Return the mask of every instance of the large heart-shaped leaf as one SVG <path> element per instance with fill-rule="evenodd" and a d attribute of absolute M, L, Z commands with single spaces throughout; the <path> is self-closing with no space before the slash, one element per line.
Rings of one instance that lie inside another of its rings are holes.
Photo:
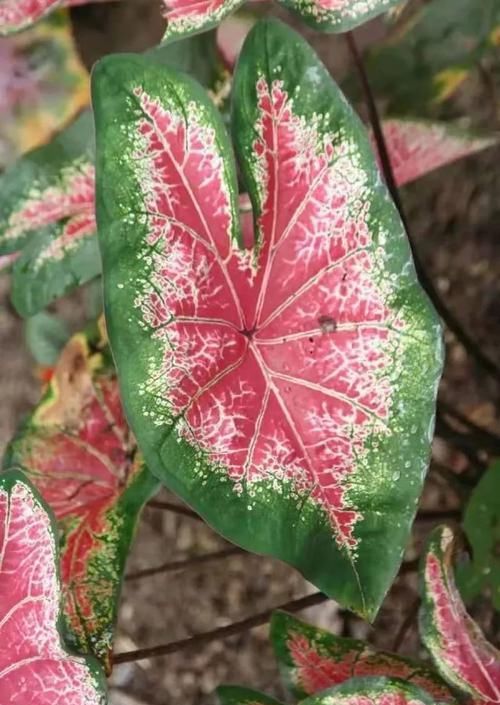
<path fill-rule="evenodd" d="M 500 611 L 500 464 L 497 460 L 485 473 L 474 490 L 467 505 L 464 515 L 463 526 L 473 550 L 472 561 L 465 565 L 457 566 L 457 579 L 462 594 L 466 600 L 475 596 L 485 588 L 489 590 L 494 605 Z"/>
<path fill-rule="evenodd" d="M 310 26 L 328 32 L 342 32 L 353 28 L 386 11 L 396 4 L 400 0 L 279 0 L 283 5 L 298 14 Z M 216 27 L 226 17 L 241 6 L 245 0 L 189 0 L 163 0 L 168 25 L 164 40 L 168 42 Z"/>
<path fill-rule="evenodd" d="M 455 702 L 454 695 L 444 681 L 430 668 L 420 662 L 387 652 L 375 650 L 363 641 L 339 637 L 331 633 L 303 622 L 283 612 L 274 612 L 271 624 L 271 638 L 282 676 L 293 695 L 300 699 L 339 684 L 353 677 L 368 676 L 382 676 L 402 679 L 422 688 L 437 700 L 449 703 Z"/>
<path fill-rule="evenodd" d="M 361 613 L 373 617 L 400 563 L 427 463 L 436 384 L 441 366 L 440 327 L 418 284 L 402 225 L 377 172 L 366 133 L 315 54 L 300 37 L 279 22 L 263 21 L 247 37 L 235 77 L 232 122 L 243 177 L 253 201 L 258 244 L 251 250 L 240 250 L 235 167 L 230 144 L 218 114 L 195 82 L 134 56 L 108 57 L 95 68 L 93 90 L 97 135 L 97 207 L 104 275 L 106 316 L 128 415 L 151 470 L 226 536 L 251 550 L 273 554 L 296 566 L 321 589 Z"/>
<path fill-rule="evenodd" d="M 465 692 L 488 703 L 500 703 L 500 652 L 487 642 L 480 629 L 467 613 L 454 581 L 453 570 L 453 557 L 455 549 L 455 540 L 452 530 L 445 526 L 440 526 L 432 534 L 423 560 L 421 581 L 422 603 L 420 618 L 420 628 L 422 639 L 429 650 L 439 670 L 446 680 Z"/>
<path fill-rule="evenodd" d="M 62 352 L 46 394 L 10 446 L 5 460 L 6 466 L 21 464 L 55 514 L 60 530 L 64 617 L 68 634 L 68 642 L 81 652 L 93 653 L 106 662 L 112 645 L 113 630 L 124 566 L 139 512 L 143 504 L 157 488 L 157 483 L 145 468 L 126 423 L 120 401 L 116 377 L 106 361 L 106 351 L 96 339 L 80 334 L 73 337 Z"/>
<path fill-rule="evenodd" d="M 0 105 L 0 170 L 12 163 L 18 155 L 43 144 L 58 130 L 64 127 L 88 103 L 89 97 L 88 73 L 79 58 L 75 47 L 68 15 L 62 10 L 25 33 L 12 37 L 0 38 L 0 94 L 2 98 Z"/>
<path fill-rule="evenodd" d="M 398 115 L 430 115 L 438 104 L 452 96 L 472 71 L 481 66 L 487 56 L 496 53 L 495 29 L 500 25 L 500 5 L 497 0 L 437 0 L 424 4 L 411 19 L 384 43 L 374 46 L 367 55 L 367 67 L 372 88 L 384 101 L 389 112 Z"/>
<path fill-rule="evenodd" d="M 58 557 L 55 536 L 57 530 L 44 504 L 20 473 L 11 471 L 0 476 L 0 698 L 3 705 L 24 705 L 31 703 L 38 705 L 104 705 L 106 700 L 103 674 L 94 659 L 78 657 L 66 652 L 58 628 L 61 592 L 58 576 Z"/>
<path fill-rule="evenodd" d="M 321 692 L 302 701 L 303 705 L 435 705 L 435 700 L 423 690 L 415 685 L 396 678 L 372 677 L 353 678 L 333 688 Z"/>
<path fill-rule="evenodd" d="M 251 689 L 238 686 L 220 686 L 216 692 L 220 705 L 282 705 L 279 701 L 271 697 L 257 691 Z"/>

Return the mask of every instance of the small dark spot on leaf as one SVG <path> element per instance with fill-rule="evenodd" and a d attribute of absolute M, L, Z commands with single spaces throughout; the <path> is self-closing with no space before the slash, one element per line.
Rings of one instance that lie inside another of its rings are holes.
<path fill-rule="evenodd" d="M 337 324 L 334 318 L 330 316 L 326 315 L 321 315 L 318 319 L 318 323 L 322 332 L 325 333 L 331 333 L 335 332 L 337 328 Z"/>
<path fill-rule="evenodd" d="M 314 342 L 312 337 L 309 337 L 308 339 L 310 343 L 313 343 Z"/>

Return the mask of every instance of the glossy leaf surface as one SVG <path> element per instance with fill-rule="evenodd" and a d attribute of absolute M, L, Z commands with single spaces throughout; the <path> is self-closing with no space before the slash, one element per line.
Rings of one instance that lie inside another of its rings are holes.
<path fill-rule="evenodd" d="M 254 690 L 237 686 L 220 686 L 216 691 L 218 702 L 222 705 L 282 705 L 276 699 Z"/>
<path fill-rule="evenodd" d="M 421 581 L 422 603 L 420 618 L 420 630 L 422 639 L 430 652 L 440 672 L 447 681 L 463 691 L 487 703 L 500 703 L 500 652 L 487 642 L 480 629 L 467 613 L 455 583 L 453 572 L 453 556 L 455 548 L 455 538 L 450 528 L 441 525 L 432 533 L 423 562 Z"/>
<path fill-rule="evenodd" d="M 454 702 L 455 698 L 449 688 L 433 670 L 420 662 L 382 651 L 376 651 L 365 642 L 353 639 L 343 638 L 303 622 L 283 612 L 275 612 L 271 624 L 271 639 L 283 678 L 293 695 L 300 699 L 339 684 L 353 677 L 372 676 L 381 676 L 402 679 L 420 687 L 439 701 Z"/>
<path fill-rule="evenodd" d="M 23 467 L 55 514 L 60 531 L 64 615 L 69 643 L 82 652 L 94 654 L 106 662 L 111 646 L 123 569 L 139 511 L 146 500 L 156 488 L 156 482 L 145 468 L 125 421 L 120 401 L 117 382 L 112 369 L 106 365 L 106 351 L 99 342 L 80 334 L 73 337 L 64 348 L 44 397 L 12 443 L 7 454 L 6 463 Z"/>
<path fill-rule="evenodd" d="M 498 551 L 500 544 L 500 463 L 496 462 L 491 466 L 478 483 L 471 496 L 465 511 L 463 526 L 472 549 L 472 561 L 468 564 L 457 567 L 457 578 L 461 593 L 467 599 L 474 597 L 485 589 L 490 593 L 495 607 L 500 610 L 500 557 Z"/>
<path fill-rule="evenodd" d="M 227 537 L 254 551 L 273 554 L 296 566 L 321 589 L 363 614 L 373 616 L 400 562 L 428 458 L 429 430 L 433 415 L 435 386 L 441 366 L 440 327 L 418 285 L 403 228 L 380 180 L 365 131 L 308 45 L 284 25 L 274 21 L 258 23 L 247 39 L 239 61 L 234 85 L 233 128 L 241 169 L 253 203 L 258 237 L 254 250 L 241 250 L 235 170 L 230 144 L 219 115 L 194 82 L 133 56 L 105 58 L 95 70 L 93 92 L 97 132 L 97 188 L 99 233 L 104 272 L 106 316 L 128 416 L 151 470 Z"/>
<path fill-rule="evenodd" d="M 61 592 L 58 576 L 57 530 L 47 510 L 36 494 L 19 472 L 8 472 L 0 475 L 0 647 L 0 701 L 5 705 L 25 705 L 31 703 L 38 705 L 105 705 L 105 686 L 103 676 L 95 661 L 69 654 L 65 649 L 58 628 Z"/>
<path fill-rule="evenodd" d="M 312 696 L 302 701 L 303 705 L 435 705 L 435 700 L 420 688 L 410 683 L 395 678 L 371 677 L 364 678 L 353 678 L 340 685 Z"/>
<path fill-rule="evenodd" d="M 12 37 L 0 38 L 0 136 L 0 170 L 13 162 L 19 155 L 43 144 L 57 131 L 63 128 L 89 102 L 88 74 L 77 54 L 67 13 L 61 10 L 28 31 Z"/>
<path fill-rule="evenodd" d="M 346 31 L 386 11 L 397 4 L 398 0 L 281 0 L 282 4 L 301 16 L 306 23 L 318 29 L 329 32 L 341 32 Z M 169 24 L 163 41 L 171 41 L 216 27 L 220 22 L 243 4 L 243 0 L 189 0 L 163 0 L 165 10 L 164 14 Z"/>
<path fill-rule="evenodd" d="M 404 185 L 418 179 L 432 171 L 457 160 L 475 153 L 498 143 L 498 139 L 494 137 L 476 137 L 464 131 L 457 130 L 444 123 L 409 120 L 386 119 L 383 123 L 383 130 L 396 182 L 400 186 Z M 376 148 L 372 137 L 372 142 Z"/>
<path fill-rule="evenodd" d="M 379 97 L 384 99 L 388 112 L 399 115 L 431 115 L 434 107 L 454 94 L 471 72 L 489 55 L 496 51 L 494 30 L 500 23 L 500 6 L 497 0 L 437 0 L 423 5 L 421 10 L 385 43 L 376 46 L 368 53 L 366 62 L 371 86 Z"/>

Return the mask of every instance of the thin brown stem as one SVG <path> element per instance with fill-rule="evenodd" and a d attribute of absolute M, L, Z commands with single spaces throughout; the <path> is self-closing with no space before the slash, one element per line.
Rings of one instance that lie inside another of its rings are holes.
<path fill-rule="evenodd" d="M 163 510 L 168 511 L 200 521 L 203 519 L 195 512 L 187 507 L 171 502 L 154 500 L 150 500 L 146 506 L 149 508 Z"/>
<path fill-rule="evenodd" d="M 352 31 L 345 34 L 348 47 L 357 70 L 362 87 L 371 125 L 377 148 L 385 180 L 393 200 L 398 210 L 410 242 L 416 271 L 422 285 L 439 315 L 468 353 L 489 375 L 500 381 L 500 367 L 484 353 L 481 348 L 463 327 L 460 322 L 448 308 L 441 298 L 437 289 L 425 270 L 410 236 L 407 218 L 403 208 L 398 188 L 395 179 L 375 99 L 368 78 L 367 74 Z"/>
<path fill-rule="evenodd" d="M 163 573 L 181 571 L 230 557 L 236 555 L 241 555 L 247 553 L 242 549 L 237 546 L 201 555 L 182 560 L 167 562 L 159 566 L 130 573 L 126 575 L 125 580 L 131 581 Z"/>
<path fill-rule="evenodd" d="M 291 612 L 296 612 L 322 603 L 329 599 L 325 594 L 319 592 L 287 602 L 257 614 L 249 618 L 213 630 L 180 640 L 157 646 L 119 653 L 113 656 L 113 664 L 125 663 L 163 656 L 191 648 L 198 648 L 214 641 L 228 638 L 267 623 L 275 610 L 285 610 Z"/>
<path fill-rule="evenodd" d="M 397 652 L 401 646 L 407 633 L 417 616 L 420 605 L 420 597 L 417 597 L 410 606 L 410 608 L 406 616 L 397 632 L 392 645 L 392 651 Z"/>

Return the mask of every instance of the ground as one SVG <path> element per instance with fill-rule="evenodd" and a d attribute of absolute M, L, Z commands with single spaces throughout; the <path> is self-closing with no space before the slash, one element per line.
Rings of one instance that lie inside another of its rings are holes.
<path fill-rule="evenodd" d="M 403 198 L 413 240 L 440 294 L 483 350 L 496 360 L 500 346 L 500 243 L 498 227 L 500 220 L 498 150 L 493 149 L 428 176 L 404 190 Z M 117 652 L 176 640 L 225 625 L 314 590 L 296 572 L 277 561 L 243 553 L 188 570 L 125 583 L 116 643 Z M 241 683 L 285 699 L 264 626 L 226 640 L 158 659 L 117 667 L 112 678 L 111 705 L 212 705 L 214 689 L 220 683 Z M 157 5 L 151 0 L 139 0 L 73 10 L 79 48 L 88 66 L 104 52 L 143 49 L 156 43 L 164 30 Z M 0 412 L 0 446 L 7 442 L 20 420 L 38 399 L 40 388 L 23 336 L 23 322 L 16 316 L 8 301 L 9 281 L 6 275 L 0 278 L 0 345 L 3 365 L 0 373 L 3 402 Z M 202 522 L 150 507 L 144 513 L 129 563 L 129 571 L 217 550 L 228 545 Z M 440 396 L 479 424 L 498 432 L 498 386 L 468 358 L 462 346 L 447 332 L 447 366 Z M 397 580 L 372 629 L 330 603 L 307 610 L 302 617 L 347 635 L 368 637 L 375 643 L 390 649 L 407 615 L 414 616 L 416 577 L 412 573 Z M 434 466 L 428 478 L 422 506 L 434 510 L 452 510 L 459 504 L 452 490 L 444 483 L 437 469 L 444 463 L 459 475 L 466 467 L 465 457 L 439 438 L 434 445 Z M 347 59 L 343 40 L 307 32 L 337 78 L 344 73 Z M 481 127 L 494 126 L 479 83 L 461 97 Z M 84 316 L 83 298 L 80 293 L 57 305 L 57 309 L 76 331 Z M 493 619 L 487 601 L 479 601 L 474 608 L 492 639 L 499 638 L 498 617 Z M 419 647 L 414 618 L 402 640 L 401 652 L 418 655 Z M 432 525 L 432 520 L 417 524 L 407 558 L 416 557 L 422 537 Z M 361 31 L 361 43 L 371 40 L 383 31 L 377 22 Z"/>

